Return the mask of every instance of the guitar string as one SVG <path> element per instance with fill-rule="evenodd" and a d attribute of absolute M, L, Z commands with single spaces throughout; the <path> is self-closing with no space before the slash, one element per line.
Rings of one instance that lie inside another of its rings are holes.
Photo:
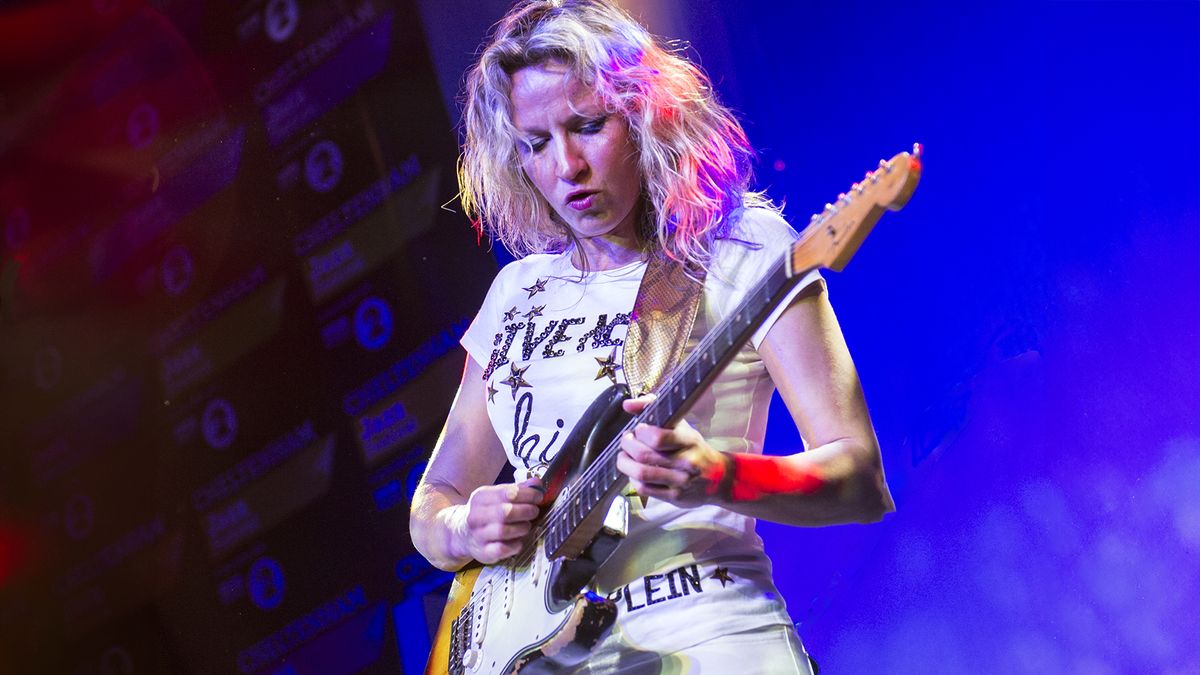
<path fill-rule="evenodd" d="M 817 214 L 788 250 L 754 286 L 746 295 L 742 303 L 701 340 L 681 366 L 669 373 L 660 390 L 667 391 L 679 384 L 678 380 L 695 368 L 702 355 L 708 352 L 719 335 L 724 335 L 736 318 L 740 318 L 753 299 L 764 293 L 766 285 L 785 266 L 794 249 L 818 231 L 832 215 L 827 213 Z M 609 443 L 601 454 L 572 485 L 582 484 L 591 479 L 595 479 L 599 469 L 594 467 L 605 466 L 611 463 L 619 448 L 621 438 L 643 420 L 657 413 L 659 403 L 664 398 L 656 398 L 640 413 L 629 420 L 618 435 Z M 528 537 L 530 541 L 540 540 L 549 526 L 561 519 L 568 499 L 558 498 Z M 534 545 L 500 563 L 518 566 L 525 566 L 536 551 Z M 803 272 L 785 276 L 781 287 L 790 279 L 800 278 L 821 266 L 817 265 L 806 268 Z M 766 304 L 780 288 L 776 288 L 772 294 L 759 302 Z M 892 163 L 888 161 L 887 168 L 891 174 Z M 611 482 L 605 492 L 611 489 Z"/>
<path fill-rule="evenodd" d="M 724 337 L 736 320 L 740 322 L 750 304 L 767 304 L 779 288 L 774 289 L 770 295 L 766 295 L 767 286 L 786 265 L 795 248 L 817 233 L 829 218 L 828 214 L 819 214 L 789 248 L 755 284 L 735 310 L 731 312 L 699 342 L 680 367 L 673 370 L 659 387 L 659 391 L 668 391 L 681 384 L 680 380 L 697 367 L 702 355 L 706 354 L 719 338 Z M 583 485 L 597 478 L 600 471 L 610 472 L 622 438 L 644 420 L 656 414 L 665 397 L 659 397 L 650 403 L 642 412 L 630 419 L 599 456 L 571 485 Z M 541 539 L 549 527 L 562 519 L 571 499 L 564 499 L 560 496 L 532 532 L 531 540 Z M 509 560 L 516 559 L 516 566 L 525 566 L 536 550 L 536 546 L 525 549 Z M 808 267 L 798 274 L 795 270 L 789 277 L 785 274 L 780 289 L 791 279 L 797 279 L 820 267 L 816 265 Z M 605 492 L 612 487 L 611 481 Z M 727 348 L 736 346 L 731 343 Z M 619 476 L 611 480 L 619 480 Z"/>
<path fill-rule="evenodd" d="M 745 296 L 743 301 L 703 338 L 692 351 L 681 366 L 670 373 L 659 388 L 660 391 L 668 391 L 680 384 L 680 380 L 693 370 L 718 339 L 727 338 L 726 334 L 735 321 L 741 322 L 748 307 L 753 304 L 766 304 L 771 298 L 758 299 L 764 295 L 768 285 L 785 266 L 790 253 L 790 251 L 780 257 Z M 585 485 L 591 480 L 598 478 L 601 470 L 609 470 L 608 466 L 619 452 L 620 440 L 639 423 L 655 414 L 666 397 L 659 397 L 650 403 L 642 412 L 630 419 L 599 456 L 571 485 Z M 531 541 L 539 540 L 553 523 L 562 517 L 570 499 L 557 499 L 544 518 L 539 519 L 539 524 L 527 537 Z M 528 564 L 537 547 L 525 547 L 520 553 L 508 559 L 514 566 L 521 567 Z"/>
<path fill-rule="evenodd" d="M 772 281 L 780 271 L 785 269 L 795 247 L 807 241 L 829 218 L 824 214 L 819 214 L 788 248 L 746 294 L 742 303 L 731 312 L 698 343 L 680 367 L 673 370 L 659 388 L 660 391 L 666 391 L 679 384 L 679 380 L 694 368 L 701 355 L 707 352 L 719 337 L 723 337 L 736 317 L 741 316 L 757 297 L 763 295 L 768 283 Z M 630 420 L 612 442 L 572 485 L 581 484 L 587 479 L 597 478 L 598 466 L 607 464 L 618 451 L 620 438 L 633 429 L 636 425 L 656 412 L 663 398 L 656 398 L 645 410 Z M 554 519 L 562 517 L 561 513 L 568 500 L 556 500 L 541 522 L 549 523 Z M 790 277 L 785 275 L 783 283 L 792 278 L 800 278 L 820 266 L 812 266 L 798 274 L 794 272 Z M 764 305 L 770 300 L 769 296 L 757 301 Z M 544 527 L 537 532 L 539 537 Z"/>
<path fill-rule="evenodd" d="M 745 296 L 745 300 L 701 340 L 681 365 L 670 372 L 659 388 L 660 391 L 670 391 L 678 385 L 685 383 L 684 379 L 699 366 L 704 356 L 719 339 L 728 338 L 727 334 L 733 323 L 744 321 L 743 317 L 748 307 L 753 304 L 765 304 L 770 298 L 758 299 L 765 294 L 767 284 L 772 281 L 786 262 L 786 255 L 778 260 Z M 645 419 L 653 417 L 669 397 L 663 396 L 657 398 L 641 413 L 631 419 L 595 462 L 591 464 L 574 484 L 579 484 L 589 479 L 597 478 L 600 471 L 608 468 L 606 464 L 610 462 L 619 450 L 620 439 Z"/>
<path fill-rule="evenodd" d="M 757 299 L 766 293 L 767 287 L 787 261 L 785 255 L 775 263 L 768 274 L 764 275 L 746 295 L 742 303 L 700 341 L 682 365 L 670 373 L 660 387 L 660 391 L 669 391 L 676 386 L 699 365 L 703 357 L 719 339 L 727 339 L 729 328 L 743 317 L 749 305 L 765 303 L 769 298 Z M 646 419 L 653 418 L 668 398 L 662 397 L 655 399 L 647 408 L 629 421 L 599 456 L 571 485 L 585 485 L 590 481 L 598 478 L 601 472 L 611 472 L 612 461 L 619 451 L 620 439 Z M 554 521 L 563 517 L 563 511 L 568 508 L 569 499 L 556 501 L 543 521 L 547 527 Z"/>
<path fill-rule="evenodd" d="M 674 370 L 667 377 L 662 390 L 667 390 L 680 383 L 674 382 L 694 367 L 702 354 L 706 353 L 715 341 L 717 335 L 723 334 L 746 307 L 751 299 L 764 292 L 766 283 L 776 275 L 780 268 L 786 266 L 789 255 L 799 243 L 806 241 L 810 232 L 816 232 L 830 217 L 823 213 L 812 219 L 810 224 L 788 251 L 754 287 L 735 311 L 731 313 L 701 341 L 685 361 L 682 367 Z M 643 412 L 633 417 L 594 463 L 586 468 L 582 476 L 571 485 L 583 483 L 585 478 L 596 478 L 593 466 L 609 464 L 621 438 L 639 422 L 657 412 L 658 404 L 662 399 L 656 398 Z M 536 530 L 531 532 L 534 541 L 540 539 L 551 522 L 560 518 L 566 499 L 557 499 L 544 518 L 539 519 L 539 524 Z M 516 567 L 528 564 L 530 557 L 536 552 L 537 546 L 527 549 L 500 563 L 512 565 L 514 558 L 519 558 Z M 820 266 L 811 266 L 801 274 L 794 273 L 789 277 L 785 275 L 784 286 L 787 281 L 807 274 Z M 892 169 L 892 162 L 887 162 L 888 174 Z M 769 296 L 761 302 L 765 303 L 771 300 Z M 772 294 L 778 292 L 778 287 Z"/>

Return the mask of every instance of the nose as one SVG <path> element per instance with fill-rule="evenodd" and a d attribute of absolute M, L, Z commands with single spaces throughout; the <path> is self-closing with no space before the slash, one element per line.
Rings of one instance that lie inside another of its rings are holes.
<path fill-rule="evenodd" d="M 582 178 L 587 168 L 587 163 L 580 149 L 568 134 L 560 143 L 555 144 L 558 150 L 555 159 L 555 165 L 556 177 L 567 182 L 576 182 Z"/>

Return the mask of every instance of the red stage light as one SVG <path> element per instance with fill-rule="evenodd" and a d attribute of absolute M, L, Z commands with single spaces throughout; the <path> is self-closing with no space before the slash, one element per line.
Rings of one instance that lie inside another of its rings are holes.
<path fill-rule="evenodd" d="M 796 462 L 790 462 L 778 457 L 741 454 L 734 454 L 735 469 L 732 490 L 732 498 L 734 502 L 755 500 L 764 496 L 775 494 L 795 493 L 810 494 L 820 489 L 824 482 L 817 471 L 809 467 L 796 466 Z"/>

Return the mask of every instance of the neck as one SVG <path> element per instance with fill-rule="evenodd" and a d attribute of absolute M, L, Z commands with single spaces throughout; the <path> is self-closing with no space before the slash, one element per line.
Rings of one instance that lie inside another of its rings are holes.
<path fill-rule="evenodd" d="M 577 240 L 577 245 L 571 253 L 571 261 L 577 269 L 586 269 L 593 271 L 601 271 L 614 269 L 644 258 L 644 249 L 635 238 L 604 236 Z"/>

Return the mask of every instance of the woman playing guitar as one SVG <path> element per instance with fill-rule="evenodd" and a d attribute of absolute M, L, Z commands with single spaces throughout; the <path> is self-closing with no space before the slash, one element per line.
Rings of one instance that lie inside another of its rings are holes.
<path fill-rule="evenodd" d="M 464 207 L 488 233 L 521 257 L 500 272 L 462 343 L 467 353 L 463 377 L 445 427 L 412 503 L 411 534 L 418 549 L 440 569 L 458 570 L 474 560 L 490 566 L 519 558 L 545 510 L 545 482 L 539 478 L 592 401 L 614 383 L 624 383 L 623 350 L 640 287 L 650 260 L 678 266 L 704 285 L 687 346 L 692 349 L 742 299 L 764 271 L 798 236 L 762 195 L 749 192 L 752 152 L 740 124 L 715 98 L 707 77 L 608 0 L 523 0 L 498 23 L 468 76 L 460 178 Z M 819 275 L 811 272 L 760 325 L 679 423 L 668 429 L 640 423 L 620 438 L 616 467 L 629 484 L 621 499 L 628 508 L 628 534 L 595 573 L 589 587 L 617 612 L 582 663 L 549 667 L 577 672 L 667 672 L 810 673 L 810 665 L 776 589 L 754 525 L 757 518 L 799 526 L 876 521 L 893 509 L 877 443 L 855 369 Z M 778 388 L 808 450 L 787 456 L 762 455 L 769 400 Z M 492 484 L 506 460 L 517 468 L 515 483 Z M 637 414 L 654 400 L 650 395 L 624 400 L 625 411 Z M 520 600 L 507 600 L 506 621 L 522 622 Z"/>

